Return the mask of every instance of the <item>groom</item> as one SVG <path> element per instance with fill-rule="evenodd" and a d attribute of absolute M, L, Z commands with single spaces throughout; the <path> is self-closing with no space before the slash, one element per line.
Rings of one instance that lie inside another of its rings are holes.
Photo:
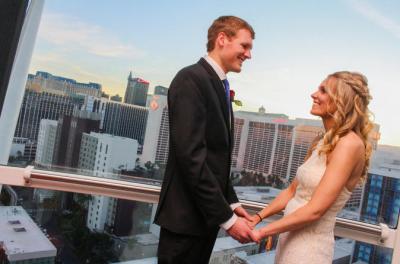
<path fill-rule="evenodd" d="M 229 177 L 230 173 L 231 153 L 233 145 L 233 129 L 234 121 L 228 82 L 225 75 L 229 72 L 240 72 L 244 61 L 251 58 L 252 43 L 255 36 L 254 29 L 245 21 L 235 16 L 221 16 L 213 22 L 208 31 L 207 55 L 196 63 L 179 71 L 171 83 L 168 96 L 170 131 L 170 147 L 169 156 L 155 219 L 155 223 L 161 226 L 158 254 L 158 263 L 208 263 L 220 226 L 234 238 L 243 243 L 251 242 L 254 237 L 244 218 L 251 220 L 246 211 L 241 207 Z"/>

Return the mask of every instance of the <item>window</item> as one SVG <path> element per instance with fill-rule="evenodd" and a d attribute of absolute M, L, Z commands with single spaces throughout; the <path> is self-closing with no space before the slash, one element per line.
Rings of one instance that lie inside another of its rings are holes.
<path fill-rule="evenodd" d="M 84 179 L 97 186 L 107 177 L 126 185 L 137 182 L 157 187 L 161 186 L 168 157 L 169 143 L 169 120 L 165 96 L 155 93 L 158 85 L 168 87 L 174 75 L 180 68 L 193 62 L 188 60 L 197 54 L 200 58 L 206 50 L 201 46 L 206 36 L 204 30 L 210 22 L 195 14 L 206 11 L 208 5 L 193 3 L 189 6 L 126 2 L 123 8 L 111 1 L 104 1 L 100 7 L 84 2 L 55 0 L 46 2 L 28 74 L 17 79 L 28 79 L 19 96 L 24 98 L 20 104 L 14 103 L 15 109 L 5 110 L 7 114 L 18 113 L 15 132 L 6 140 L 13 141 L 8 165 L 23 167 L 33 164 L 36 170 L 66 173 L 72 177 L 91 176 Z M 398 91 L 396 87 L 399 62 L 392 59 L 400 56 L 396 34 L 360 10 L 366 10 L 353 3 L 312 3 L 307 1 L 301 5 L 282 3 L 253 3 L 242 15 L 253 24 L 257 34 L 252 60 L 245 61 L 241 75 L 228 75 L 239 99 L 243 101 L 243 108 L 234 107 L 235 117 L 234 143 L 231 167 L 231 178 L 240 199 L 269 203 L 293 181 L 314 137 L 323 132 L 323 123 L 308 114 L 311 102 L 309 95 L 332 69 L 358 69 L 369 77 L 372 97 L 371 109 L 375 114 L 379 130 L 374 140 L 375 147 L 368 178 L 363 186 L 355 190 L 339 217 L 378 225 L 384 223 L 395 228 L 399 215 L 400 201 L 399 124 L 390 120 L 396 120 Z M 70 209 L 61 208 L 79 202 L 85 212 L 84 224 L 109 234 L 128 227 L 115 226 L 101 213 L 121 210 L 122 203 L 117 197 L 97 194 L 83 199 L 78 193 L 70 195 L 59 191 L 16 188 L 17 197 L 23 197 L 26 210 L 34 212 L 35 221 L 45 223 L 49 213 L 61 218 L 70 216 Z M 378 254 L 375 245 L 353 242 L 352 255 L 361 260 L 389 259 L 393 252 Z M 398 3 L 374 3 L 375 10 L 389 21 L 395 21 Z M 153 241 L 154 237 L 146 237 L 147 233 L 155 234 L 159 230 L 149 229 L 150 217 L 139 224 L 136 240 Z M 213 5 L 213 12 L 223 14 L 228 10 L 238 10 L 236 4 L 224 0 L 224 4 Z M 113 242 L 128 248 L 129 243 L 120 238 Z M 149 13 L 151 9 L 155 19 L 143 24 Z M 123 206 L 138 207 L 140 212 L 150 213 L 139 204 Z M 151 100 L 157 100 L 158 109 L 148 107 Z M 260 249 L 246 248 L 254 256 Z M 41 120 L 55 121 L 41 126 Z M 143 10 L 133 16 L 131 10 Z M 186 16 L 174 16 L 183 10 Z M 82 10 L 93 10 L 91 16 Z M 59 223 L 64 227 L 72 222 Z M 338 41 L 351 37 L 352 41 Z M 0 184 L 7 182 L 0 176 Z M 324 12 L 329 6 L 332 12 Z M 180 47 L 178 55 L 175 47 Z"/>

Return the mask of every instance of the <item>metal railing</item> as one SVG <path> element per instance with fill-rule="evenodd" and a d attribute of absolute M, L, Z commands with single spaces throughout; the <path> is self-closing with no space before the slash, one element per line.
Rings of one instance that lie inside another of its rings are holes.
<path fill-rule="evenodd" d="M 103 178 L 94 176 L 87 176 L 69 173 L 38 170 L 31 166 L 24 168 L 20 168 L 5 166 L 0 166 L 0 184 L 61 191 L 97 195 L 102 195 L 117 198 L 145 202 L 157 204 L 160 192 L 160 186 L 116 179 Z M 336 218 L 335 235 L 375 245 L 394 249 L 399 243 L 398 233 L 396 229 L 390 229 L 386 224 L 375 225 L 342 218 Z M 242 205 L 247 209 L 254 212 L 260 210 L 267 205 L 259 202 L 245 200 L 241 200 Z"/>

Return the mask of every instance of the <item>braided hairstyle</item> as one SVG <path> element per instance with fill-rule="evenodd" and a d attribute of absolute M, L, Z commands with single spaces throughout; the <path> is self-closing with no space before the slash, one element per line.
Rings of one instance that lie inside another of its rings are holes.
<path fill-rule="evenodd" d="M 319 154 L 323 153 L 327 155 L 333 151 L 340 138 L 352 131 L 358 135 L 363 141 L 365 148 L 365 163 L 360 180 L 363 182 L 366 180 L 367 172 L 369 166 L 372 149 L 370 138 L 370 133 L 373 128 L 373 124 L 370 119 L 371 113 L 368 108 L 368 104 L 372 98 L 369 92 L 367 77 L 357 72 L 341 71 L 328 75 L 327 79 L 332 79 L 335 81 L 333 87 L 326 87 L 327 92 L 334 105 L 336 106 L 336 110 L 331 115 L 334 121 L 334 125 L 327 131 L 323 137 L 323 144 L 319 152 Z"/>

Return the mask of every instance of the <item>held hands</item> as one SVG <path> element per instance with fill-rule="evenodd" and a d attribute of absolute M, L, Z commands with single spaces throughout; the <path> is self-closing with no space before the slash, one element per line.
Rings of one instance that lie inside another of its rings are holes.
<path fill-rule="evenodd" d="M 247 223 L 247 222 L 244 218 L 240 217 L 238 217 L 238 218 L 231 228 L 227 230 L 228 234 L 233 238 L 243 244 L 244 243 L 248 243 L 254 241 L 255 241 L 259 238 L 254 235 L 253 230 L 251 230 Z"/>
<path fill-rule="evenodd" d="M 247 225 L 251 228 L 249 229 L 254 229 L 256 225 L 260 222 L 261 222 L 261 218 L 257 214 L 250 216 L 247 212 L 243 207 L 239 206 L 234 211 L 234 212 L 237 216 L 242 217 L 247 221 Z"/>
<path fill-rule="evenodd" d="M 248 224 L 251 229 L 254 229 L 257 224 L 261 222 L 261 220 L 259 216 L 255 214 L 255 215 L 250 216 L 250 220 L 248 220 Z"/>
<path fill-rule="evenodd" d="M 253 239 L 254 239 L 253 241 L 258 244 L 260 244 L 261 240 L 264 239 L 265 235 L 264 237 L 263 233 L 261 229 L 256 229 L 252 231 L 253 235 Z"/>
<path fill-rule="evenodd" d="M 257 214 L 253 215 L 249 215 L 243 207 L 239 206 L 233 212 L 239 217 L 233 226 L 227 231 L 230 236 L 241 243 L 245 243 L 254 242 L 258 244 L 266 237 L 261 229 L 255 229 L 255 226 L 262 221 L 261 217 Z M 272 240 L 268 239 L 268 243 L 271 243 Z"/>
<path fill-rule="evenodd" d="M 261 230 L 253 230 L 257 224 L 261 221 L 260 217 L 256 214 L 257 215 L 250 216 L 247 212 L 243 207 L 239 206 L 233 212 L 238 216 L 239 216 L 237 220 L 233 226 L 229 229 L 227 231 L 230 236 L 241 243 L 245 243 L 254 242 L 259 243 L 264 237 Z"/>
<path fill-rule="evenodd" d="M 254 242 L 258 244 L 262 241 L 261 240 L 265 238 L 264 232 L 260 229 L 254 229 L 249 226 L 249 221 L 241 217 L 238 217 L 238 218 L 234 224 L 231 228 L 227 230 L 228 234 L 233 238 L 243 244 L 244 243 Z"/>

